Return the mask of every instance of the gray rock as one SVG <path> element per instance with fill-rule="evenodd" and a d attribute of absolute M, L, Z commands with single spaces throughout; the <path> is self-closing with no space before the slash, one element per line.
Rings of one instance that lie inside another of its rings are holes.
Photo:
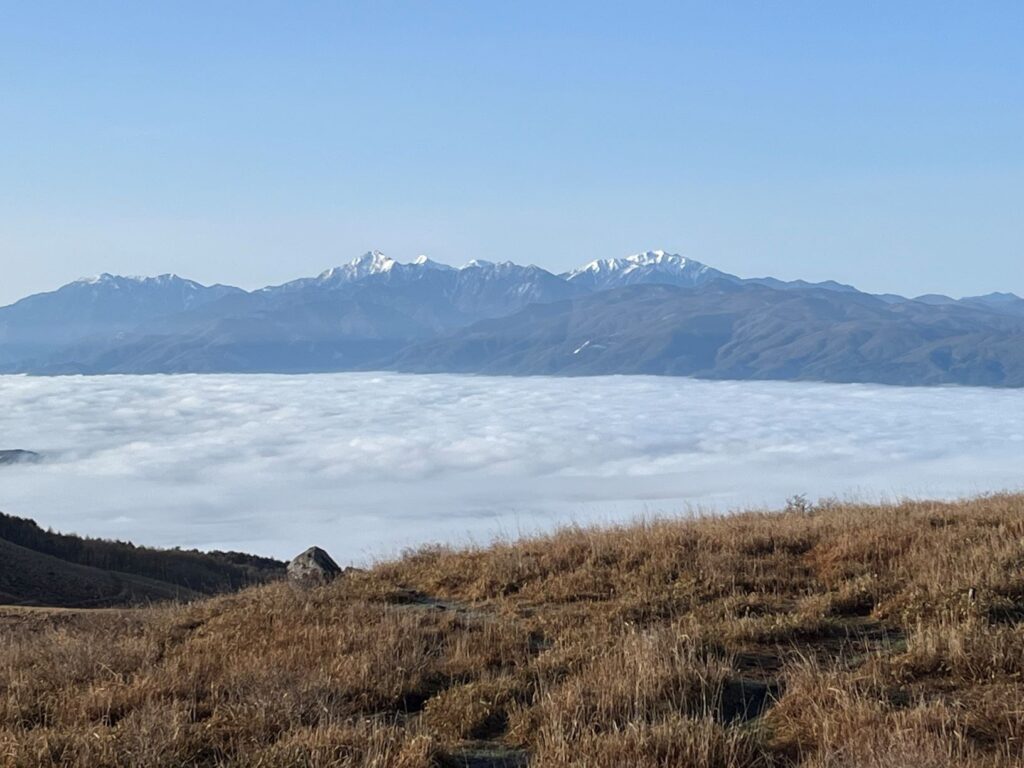
<path fill-rule="evenodd" d="M 342 570 L 326 551 L 314 546 L 294 558 L 287 566 L 288 579 L 293 585 L 301 587 L 311 587 L 326 584 L 342 574 Z"/>
<path fill-rule="evenodd" d="M 18 463 L 31 463 L 38 462 L 42 457 L 37 453 L 32 451 L 16 449 L 17 450 L 0 450 L 0 465 L 6 465 Z"/>

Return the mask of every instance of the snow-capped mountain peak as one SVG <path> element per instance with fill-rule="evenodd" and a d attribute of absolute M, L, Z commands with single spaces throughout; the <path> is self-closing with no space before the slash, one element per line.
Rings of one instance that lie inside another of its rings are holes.
<path fill-rule="evenodd" d="M 402 263 L 374 249 L 354 259 L 347 264 L 327 270 L 315 278 L 318 284 L 330 286 L 354 282 L 373 276 L 388 275 L 395 273 L 408 274 L 425 270 L 449 271 L 455 269 L 448 265 L 437 262 L 422 254 L 409 263 Z M 295 283 L 304 283 L 300 280 Z"/>
<path fill-rule="evenodd" d="M 713 279 L 733 277 L 690 258 L 658 249 L 633 254 L 620 258 L 595 260 L 564 275 L 567 280 L 596 289 L 603 289 L 636 283 L 652 283 L 663 282 L 687 286 L 696 286 Z"/>
<path fill-rule="evenodd" d="M 421 254 L 412 262 L 407 266 L 444 271 L 454 271 L 455 268 L 447 264 L 440 263 L 429 258 L 428 256 Z"/>
<path fill-rule="evenodd" d="M 186 279 L 172 273 L 167 273 L 155 276 L 119 275 L 104 272 L 98 275 L 80 278 L 69 284 L 66 288 L 87 286 L 106 287 L 116 289 L 123 287 L 158 287 L 175 285 L 185 289 L 195 290 L 204 287 L 194 281 Z"/>
<path fill-rule="evenodd" d="M 677 254 L 671 254 L 661 249 L 632 254 L 625 257 L 595 260 L 570 273 L 570 276 L 588 272 L 628 272 L 647 267 L 657 268 L 661 271 L 677 271 L 697 267 L 704 267 L 704 265 Z"/>
<path fill-rule="evenodd" d="M 688 259 L 678 254 L 672 254 L 662 249 L 656 249 L 634 254 L 626 256 L 623 260 L 627 262 L 639 264 L 664 263 L 685 263 Z"/>
<path fill-rule="evenodd" d="M 478 269 L 501 273 L 520 272 L 529 272 L 539 269 L 533 265 L 524 265 L 509 261 L 496 262 L 482 259 L 473 259 L 466 263 L 461 269 L 466 270 Z"/>
<path fill-rule="evenodd" d="M 371 250 L 354 259 L 347 264 L 329 269 L 320 274 L 317 280 L 321 283 L 328 283 L 351 282 L 371 275 L 389 272 L 398 262 L 377 250 Z"/>
<path fill-rule="evenodd" d="M 85 277 L 83 277 L 73 281 L 72 285 L 95 285 L 112 282 L 117 279 L 115 276 L 109 273 L 100 273 L 102 274 Z"/>

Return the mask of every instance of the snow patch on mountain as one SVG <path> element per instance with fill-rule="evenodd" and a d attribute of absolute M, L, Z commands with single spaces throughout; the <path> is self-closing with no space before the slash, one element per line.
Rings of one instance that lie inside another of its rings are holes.
<path fill-rule="evenodd" d="M 446 264 L 432 260 L 428 256 L 421 254 L 408 266 L 420 267 L 420 268 L 436 270 L 445 272 L 456 271 L 456 268 Z"/>
<path fill-rule="evenodd" d="M 390 272 L 398 262 L 379 251 L 372 250 L 354 259 L 346 265 L 336 267 L 326 270 L 317 277 L 316 281 L 320 283 L 331 283 L 352 282 L 372 275 Z"/>
<path fill-rule="evenodd" d="M 567 280 L 599 290 L 640 283 L 666 283 L 685 286 L 696 286 L 715 279 L 739 280 L 733 276 L 722 272 L 693 259 L 659 249 L 634 254 L 621 258 L 595 260 L 562 276 Z"/>
<path fill-rule="evenodd" d="M 122 286 L 156 286 L 178 285 L 194 290 L 204 288 L 200 284 L 172 273 L 168 273 L 156 276 L 126 275 L 116 275 L 104 272 L 98 275 L 81 278 L 72 282 L 69 286 L 108 286 L 116 289 Z"/>

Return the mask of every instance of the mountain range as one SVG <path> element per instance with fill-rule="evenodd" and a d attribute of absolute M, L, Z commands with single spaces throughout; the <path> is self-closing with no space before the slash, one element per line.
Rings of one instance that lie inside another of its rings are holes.
<path fill-rule="evenodd" d="M 685 257 L 659 250 L 592 262 L 562 275 L 510 262 L 472 261 L 459 269 L 421 257 L 403 264 L 375 250 L 319 275 L 253 291 L 222 285 L 206 286 L 172 275 L 144 278 L 99 275 L 0 308 L 0 372 L 42 374 L 229 372 L 310 372 L 360 370 L 577 375 L 634 373 L 738 379 L 810 380 L 918 385 L 941 384 L 1024 386 L 1024 299 L 1005 292 L 973 297 L 871 295 L 832 280 L 821 283 L 738 277 Z"/>

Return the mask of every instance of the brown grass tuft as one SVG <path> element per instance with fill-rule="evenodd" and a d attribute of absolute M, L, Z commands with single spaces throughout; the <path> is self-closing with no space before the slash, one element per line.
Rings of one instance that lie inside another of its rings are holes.
<path fill-rule="evenodd" d="M 614 767 L 863 768 L 980 766 L 1006 768 L 1024 763 L 1024 496 L 999 495 L 955 503 L 909 502 L 893 505 L 795 504 L 785 513 L 650 522 L 601 530 L 574 528 L 543 537 L 477 549 L 427 548 L 305 594 L 279 583 L 191 604 L 108 612 L 48 612 L 0 609 L 0 766 L 320 766 L 422 768 L 456 766 Z"/>

